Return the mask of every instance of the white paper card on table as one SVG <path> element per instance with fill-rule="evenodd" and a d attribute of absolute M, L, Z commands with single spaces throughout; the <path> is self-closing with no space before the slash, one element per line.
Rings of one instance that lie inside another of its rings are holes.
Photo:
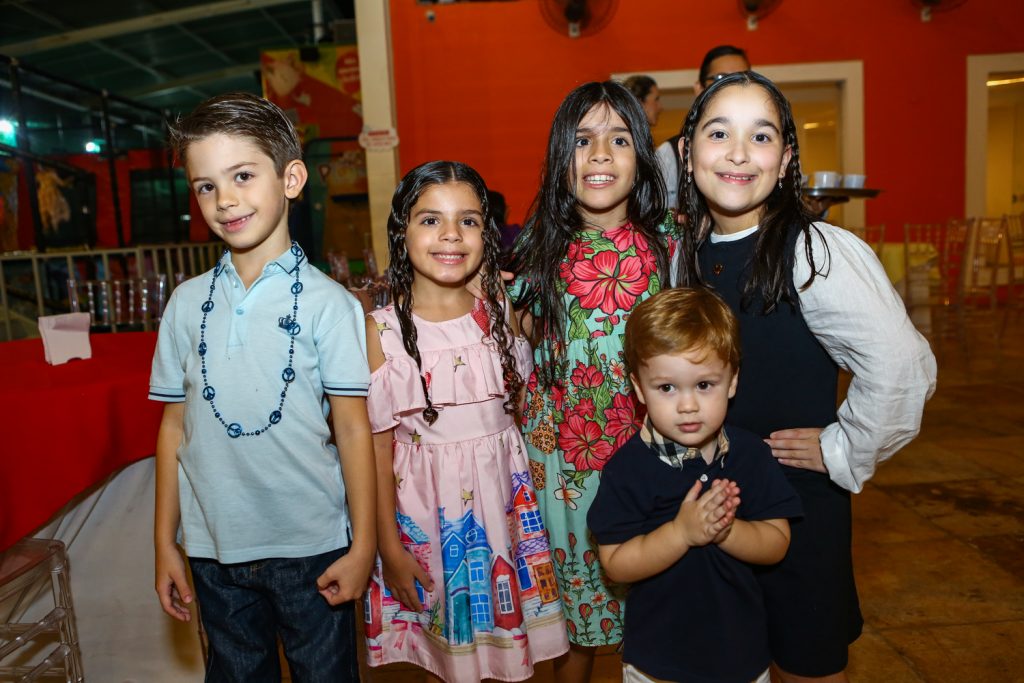
<path fill-rule="evenodd" d="M 89 338 L 90 314 L 85 312 L 73 313 L 38 317 L 38 323 L 44 346 L 46 361 L 52 365 L 62 364 L 74 359 L 91 359 L 91 347 Z"/>

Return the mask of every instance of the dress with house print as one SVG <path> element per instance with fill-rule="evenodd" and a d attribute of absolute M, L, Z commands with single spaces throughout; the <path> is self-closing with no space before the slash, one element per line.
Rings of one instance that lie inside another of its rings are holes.
<path fill-rule="evenodd" d="M 383 583 L 379 557 L 365 600 L 365 630 L 371 667 L 400 661 L 413 663 L 450 682 L 490 679 L 514 681 L 530 678 L 535 662 L 556 657 L 569 649 L 547 534 L 542 523 L 522 438 L 512 416 L 504 411 L 505 394 L 500 358 L 486 330 L 486 317 L 481 304 L 472 314 L 454 320 L 432 323 L 414 316 L 424 376 L 439 417 L 431 426 L 421 416 L 425 403 L 419 371 L 402 344 L 398 319 L 391 305 L 373 312 L 386 362 L 373 374 L 368 401 L 373 432 L 394 429 L 394 471 L 396 490 L 396 521 L 403 545 L 431 575 L 434 591 L 417 588 L 425 610 L 418 612 L 394 598 Z M 532 363 L 527 342 L 516 340 L 514 354 L 520 372 L 527 377 Z"/>

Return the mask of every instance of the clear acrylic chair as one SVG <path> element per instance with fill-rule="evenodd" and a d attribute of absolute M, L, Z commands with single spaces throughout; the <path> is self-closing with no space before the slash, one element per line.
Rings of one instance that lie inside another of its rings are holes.
<path fill-rule="evenodd" d="M 1007 307 L 1013 309 L 1015 317 L 1019 317 L 1024 310 L 1024 214 L 1012 214 L 1004 216 L 1004 229 L 1006 238 L 1008 273 L 1009 279 L 1007 293 Z"/>
<path fill-rule="evenodd" d="M 0 630 L 0 680 L 14 680 L 25 683 L 62 676 L 65 682 L 80 683 L 84 677 L 73 605 L 67 554 L 64 544 L 57 540 L 26 538 L 0 554 Z M 22 621 L 25 609 L 39 594 L 40 585 L 49 582 L 53 598 L 53 608 L 39 620 Z M 44 651 L 53 644 L 53 649 L 42 658 L 30 657 L 26 663 L 17 655 L 35 650 Z"/>
<path fill-rule="evenodd" d="M 965 310 L 965 324 L 981 321 L 991 322 L 994 337 L 998 337 L 1004 326 L 996 324 L 995 319 L 998 313 L 998 288 L 1010 283 L 1010 266 L 1006 257 L 1007 243 L 1003 218 L 978 217 L 970 220 L 970 231 L 964 270 L 962 298 Z"/>
<path fill-rule="evenodd" d="M 877 256 L 881 257 L 882 249 L 885 242 L 886 227 L 884 223 L 879 225 L 844 227 L 848 230 L 856 234 L 859 238 L 870 246 Z"/>
<path fill-rule="evenodd" d="M 960 220 L 953 220 L 946 224 L 908 224 L 904 225 L 903 255 L 904 276 L 899 287 L 911 317 L 926 336 L 941 336 L 950 332 L 963 336 L 963 277 L 965 248 L 968 242 L 969 222 Z M 927 324 L 918 324 L 926 318 Z"/>
<path fill-rule="evenodd" d="M 1006 284 L 1008 264 L 1001 264 L 1000 258 L 1004 243 L 1003 222 L 1001 218 L 982 217 L 971 220 L 970 240 L 964 290 L 965 298 L 988 308 L 994 308 L 997 300 L 997 287 L 1000 283 Z"/>

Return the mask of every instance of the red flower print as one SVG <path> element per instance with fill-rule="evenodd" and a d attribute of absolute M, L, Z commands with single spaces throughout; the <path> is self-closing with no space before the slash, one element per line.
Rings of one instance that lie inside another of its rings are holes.
<path fill-rule="evenodd" d="M 564 460 L 575 467 L 577 471 L 595 470 L 600 472 L 614 451 L 612 444 L 602 438 L 602 430 L 598 424 L 577 413 L 568 414 L 566 421 L 559 425 L 559 435 L 558 444 L 563 453 Z"/>
<path fill-rule="evenodd" d="M 579 414 L 589 418 L 593 418 L 595 414 L 595 406 L 593 400 L 589 398 L 585 398 L 580 400 L 575 409 Z"/>
<path fill-rule="evenodd" d="M 593 609 L 590 604 L 584 603 L 579 606 L 578 611 L 583 619 L 587 619 L 593 614 Z"/>
<path fill-rule="evenodd" d="M 618 615 L 620 611 L 620 603 L 616 600 L 610 600 L 606 605 L 606 609 L 613 614 Z"/>
<path fill-rule="evenodd" d="M 621 381 L 625 380 L 626 374 L 624 363 L 620 361 L 612 361 L 609 366 L 612 375 L 616 380 Z"/>
<path fill-rule="evenodd" d="M 630 223 L 617 228 L 605 231 L 602 235 L 611 240 L 619 252 L 623 253 L 631 247 L 635 246 L 637 255 L 642 251 L 649 251 L 647 243 L 643 236 L 639 231 L 634 229 Z"/>
<path fill-rule="evenodd" d="M 571 620 L 566 622 L 567 629 L 571 635 L 575 636 L 577 632 L 577 628 L 574 622 L 573 623 Z"/>
<path fill-rule="evenodd" d="M 559 277 L 563 280 L 568 284 L 570 284 L 575 281 L 571 268 L 571 264 L 568 262 L 562 262 L 559 266 Z"/>
<path fill-rule="evenodd" d="M 567 257 L 568 262 L 572 262 L 584 259 L 594 253 L 594 249 L 588 240 L 586 242 L 577 240 L 571 243 L 568 248 Z"/>
<path fill-rule="evenodd" d="M 637 251 L 637 257 L 641 259 L 642 265 L 642 272 L 647 275 L 649 275 L 657 270 L 657 260 L 652 251 Z"/>
<path fill-rule="evenodd" d="M 558 565 L 564 564 L 566 558 L 566 554 L 564 549 L 560 548 L 555 548 L 554 553 L 556 561 Z"/>
<path fill-rule="evenodd" d="M 593 259 L 578 262 L 572 265 L 572 273 L 576 279 L 569 284 L 567 291 L 570 295 L 579 296 L 580 304 L 584 309 L 599 309 L 609 315 L 619 310 L 632 308 L 638 296 L 647 290 L 650 278 L 644 273 L 642 259 L 634 255 L 619 259 L 619 253 L 612 251 L 604 251 L 595 255 Z"/>
<path fill-rule="evenodd" d="M 612 405 L 603 412 L 606 420 L 605 433 L 614 438 L 617 447 L 630 438 L 639 430 L 642 424 L 642 416 L 637 412 L 635 399 L 631 395 L 616 393 L 613 398 Z"/>
<path fill-rule="evenodd" d="M 574 549 L 577 543 L 577 539 L 574 533 L 570 532 L 568 535 L 568 543 L 571 551 Z"/>
<path fill-rule="evenodd" d="M 614 622 L 609 618 L 603 618 L 600 623 L 600 628 L 607 638 L 611 631 L 614 626 Z"/>
<path fill-rule="evenodd" d="M 588 567 L 592 566 L 595 561 L 597 557 L 596 553 L 592 550 L 589 549 L 585 551 L 583 556 L 584 562 Z"/>
<path fill-rule="evenodd" d="M 567 392 L 566 388 L 557 382 L 551 386 L 551 394 L 554 404 L 555 410 L 561 412 L 563 409 L 564 400 Z"/>
<path fill-rule="evenodd" d="M 577 361 L 577 365 L 571 375 L 571 381 L 574 386 L 582 388 L 595 388 L 604 383 L 604 374 L 595 366 L 586 366 L 581 362 Z"/>

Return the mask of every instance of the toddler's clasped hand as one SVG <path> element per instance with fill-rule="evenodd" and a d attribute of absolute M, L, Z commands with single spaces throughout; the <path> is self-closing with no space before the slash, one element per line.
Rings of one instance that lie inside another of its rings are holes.
<path fill-rule="evenodd" d="M 694 547 L 723 542 L 728 536 L 735 518 L 735 514 L 740 502 L 739 496 L 740 490 L 736 483 L 726 479 L 712 481 L 711 487 L 701 495 L 702 486 L 700 481 L 695 482 L 685 497 L 675 520 L 678 529 L 688 546 Z"/>

